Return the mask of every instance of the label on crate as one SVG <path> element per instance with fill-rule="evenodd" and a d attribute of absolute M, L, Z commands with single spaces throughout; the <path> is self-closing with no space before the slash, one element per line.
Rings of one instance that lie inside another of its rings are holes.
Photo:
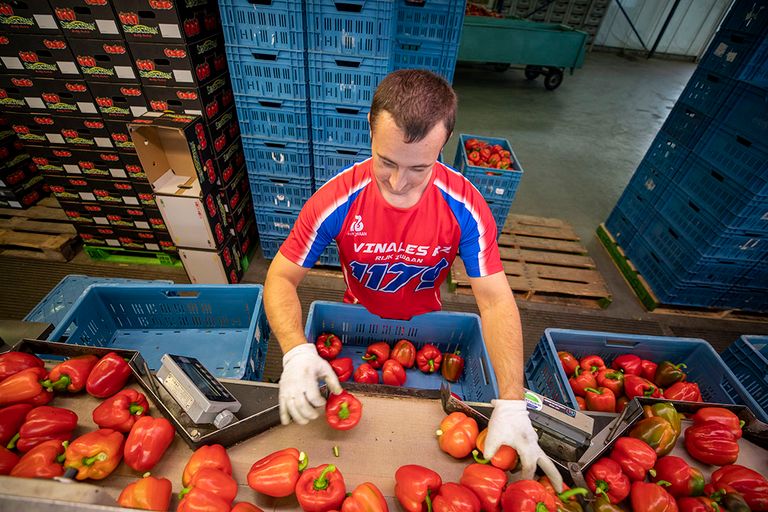
<path fill-rule="evenodd" d="M 536 395 L 527 391 L 524 396 L 527 408 L 533 410 L 538 411 L 542 410 L 543 406 L 542 400 Z"/>

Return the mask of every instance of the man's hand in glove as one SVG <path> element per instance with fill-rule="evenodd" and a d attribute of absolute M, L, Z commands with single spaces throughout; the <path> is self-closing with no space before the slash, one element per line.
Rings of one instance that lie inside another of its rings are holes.
<path fill-rule="evenodd" d="M 488 426 L 488 434 L 485 442 L 484 457 L 488 459 L 492 458 L 501 445 L 506 445 L 515 449 L 521 462 L 523 479 L 533 479 L 538 465 L 549 478 L 557 492 L 562 492 L 562 478 L 554 464 L 539 446 L 538 437 L 530 421 L 525 400 L 494 400 L 491 402 L 494 407 Z"/>
<path fill-rule="evenodd" d="M 326 402 L 319 392 L 318 380 L 324 380 L 330 392 L 334 394 L 341 393 L 342 389 L 335 373 L 328 362 L 322 359 L 318 354 L 315 345 L 311 343 L 306 343 L 289 350 L 283 357 L 283 370 L 279 385 L 279 407 L 281 422 L 285 426 L 292 420 L 303 426 L 320 415 L 315 408 L 324 406 Z"/>

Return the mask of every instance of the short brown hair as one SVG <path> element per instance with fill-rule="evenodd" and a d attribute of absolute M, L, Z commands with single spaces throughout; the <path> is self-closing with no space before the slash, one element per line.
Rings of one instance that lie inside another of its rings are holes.
<path fill-rule="evenodd" d="M 443 122 L 448 138 L 454 129 L 457 106 L 457 96 L 448 82 L 438 75 L 426 70 L 407 69 L 393 72 L 386 76 L 379 85 L 374 95 L 370 113 L 370 122 L 372 132 L 377 118 L 382 111 L 388 112 L 393 118 L 396 124 L 405 134 L 405 142 L 410 143 L 421 141 L 438 122 Z"/>

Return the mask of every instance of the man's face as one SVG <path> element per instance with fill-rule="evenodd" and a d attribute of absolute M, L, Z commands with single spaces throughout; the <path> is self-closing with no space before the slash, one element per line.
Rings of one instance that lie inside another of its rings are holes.
<path fill-rule="evenodd" d="M 432 174 L 432 169 L 449 135 L 441 122 L 437 123 L 423 140 L 406 144 L 404 134 L 387 111 L 383 111 L 376 121 L 376 126 L 372 128 L 372 141 L 373 173 L 380 189 L 385 198 L 394 203 L 394 206 L 410 206 L 418 201 Z"/>

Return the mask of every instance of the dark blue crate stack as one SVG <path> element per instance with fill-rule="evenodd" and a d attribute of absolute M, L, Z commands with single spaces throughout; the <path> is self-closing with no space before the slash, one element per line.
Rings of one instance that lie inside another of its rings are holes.
<path fill-rule="evenodd" d="M 607 221 L 606 226 L 662 303 L 673 305 L 768 311 L 768 148 L 768 1 L 738 0 L 734 4 L 696 70 Z"/>

